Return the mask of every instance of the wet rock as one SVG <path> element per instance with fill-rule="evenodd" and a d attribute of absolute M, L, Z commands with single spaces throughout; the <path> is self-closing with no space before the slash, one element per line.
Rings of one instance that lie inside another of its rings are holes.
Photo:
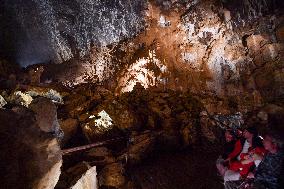
<path fill-rule="evenodd" d="M 244 123 L 244 121 L 242 113 L 238 112 L 234 114 L 222 115 L 223 114 L 215 115 L 214 116 L 214 120 L 216 120 L 216 124 L 221 128 L 225 129 L 229 128 L 234 129 L 240 129 Z"/>
<path fill-rule="evenodd" d="M 64 134 L 64 137 L 62 143 L 65 144 L 75 135 L 78 129 L 79 123 L 77 119 L 74 119 L 70 118 L 59 122 L 61 128 Z"/>
<path fill-rule="evenodd" d="M 20 91 L 17 91 L 15 92 L 10 96 L 8 100 L 10 103 L 14 103 L 15 104 L 24 106 L 28 107 L 33 100 L 33 98 L 28 94 L 24 93 Z"/>
<path fill-rule="evenodd" d="M 3 108 L 7 103 L 4 98 L 0 95 L 0 108 Z"/>
<path fill-rule="evenodd" d="M 1 138 L 0 147 L 1 151 L 0 158 L 1 169 L 3 176 L 0 178 L 3 188 L 11 188 L 15 189 L 30 188 L 34 188 L 45 189 L 54 188 L 59 178 L 61 165 L 62 165 L 62 160 L 60 148 L 58 144 L 57 139 L 40 130 L 35 120 L 36 120 L 34 113 L 23 107 L 19 107 L 18 111 L 4 110 L 0 110 L 0 115 L 1 125 L 0 132 Z"/>
<path fill-rule="evenodd" d="M 30 104 L 29 108 L 35 113 L 37 123 L 40 129 L 45 132 L 51 133 L 58 137 L 58 138 L 62 138 L 63 137 L 63 133 L 58 122 L 57 117 L 57 110 L 56 106 L 52 103 L 52 101 L 46 98 L 41 97 L 36 99 Z"/>
<path fill-rule="evenodd" d="M 110 187 L 120 188 L 121 187 L 126 183 L 126 179 L 124 175 L 125 171 L 122 164 L 118 163 L 113 163 L 106 166 L 100 171 L 98 175 L 99 184 L 100 188 L 101 186 Z"/>

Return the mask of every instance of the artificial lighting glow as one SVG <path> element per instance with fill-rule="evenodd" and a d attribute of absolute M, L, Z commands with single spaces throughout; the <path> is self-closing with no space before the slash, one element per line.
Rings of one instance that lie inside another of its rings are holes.
<path fill-rule="evenodd" d="M 102 111 L 98 113 L 98 115 L 100 118 L 95 120 L 95 126 L 98 127 L 103 128 L 101 127 L 105 128 L 108 128 L 112 126 L 113 125 L 112 120 L 108 114 L 103 110 Z M 93 118 L 96 116 L 91 116 L 88 118 Z"/>
<path fill-rule="evenodd" d="M 144 57 L 139 59 L 127 69 L 125 73 L 123 75 L 125 76 L 120 79 L 119 84 L 122 93 L 132 91 L 137 82 L 138 82 L 145 88 L 149 88 L 150 86 L 154 86 L 158 83 L 157 82 L 161 81 L 161 77 L 155 75 L 154 71 L 150 70 L 148 67 L 151 63 L 159 69 L 161 73 L 165 73 L 167 71 L 167 67 L 161 63 L 159 59 L 156 58 L 156 54 L 155 51 L 149 51 L 148 56 L 149 57 Z"/>

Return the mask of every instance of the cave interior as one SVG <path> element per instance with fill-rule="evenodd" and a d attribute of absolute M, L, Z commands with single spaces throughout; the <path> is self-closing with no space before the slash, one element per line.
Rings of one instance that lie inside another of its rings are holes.
<path fill-rule="evenodd" d="M 0 188 L 7 189 L 163 189 L 213 189 L 224 188 L 223 180 L 217 173 L 216 162 L 224 147 L 226 130 L 241 130 L 254 125 L 261 135 L 273 130 L 284 134 L 284 0 L 278 0 L 60 0 L 1 0 L 0 7 L 0 153 L 1 181 Z"/>

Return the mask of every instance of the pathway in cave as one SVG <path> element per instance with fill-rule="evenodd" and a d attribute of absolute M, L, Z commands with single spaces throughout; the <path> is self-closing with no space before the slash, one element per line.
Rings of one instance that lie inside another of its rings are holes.
<path fill-rule="evenodd" d="M 218 154 L 214 152 L 208 152 L 207 154 L 205 150 L 203 151 L 192 151 L 182 152 L 170 154 L 161 153 L 157 153 L 146 160 L 138 166 L 131 169 L 130 172 L 134 181 L 140 185 L 138 188 L 145 189 L 222 189 L 223 187 L 221 179 L 216 175 L 215 161 L 218 156 Z"/>

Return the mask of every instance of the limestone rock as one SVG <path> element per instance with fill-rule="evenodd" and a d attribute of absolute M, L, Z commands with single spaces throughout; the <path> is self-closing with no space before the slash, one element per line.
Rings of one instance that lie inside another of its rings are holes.
<path fill-rule="evenodd" d="M 3 108 L 7 103 L 4 98 L 0 95 L 0 108 Z"/>
<path fill-rule="evenodd" d="M 94 167 L 96 166 L 92 167 L 84 173 L 80 179 L 79 179 L 75 185 L 70 188 L 72 189 L 97 189 L 98 187 L 97 180 L 97 176 L 96 167 Z"/>
<path fill-rule="evenodd" d="M 171 115 L 171 110 L 168 105 L 167 101 L 159 96 L 154 101 L 150 101 L 149 103 L 149 107 L 150 109 L 161 117 L 165 118 L 169 118 Z"/>
<path fill-rule="evenodd" d="M 85 96 L 75 93 L 72 94 L 66 97 L 65 104 L 65 106 L 64 107 L 71 117 L 76 118 L 77 118 L 77 116 L 83 113 L 83 112 L 88 110 L 90 105 L 91 105 L 91 101 L 87 100 L 87 96 L 86 98 Z"/>
<path fill-rule="evenodd" d="M 130 129 L 134 124 L 135 115 L 133 115 L 133 114 L 126 105 L 122 103 L 115 100 L 112 101 L 103 103 L 96 111 L 96 112 L 98 111 L 105 110 L 109 115 L 113 121 L 113 122 L 118 128 L 123 129 Z"/>
<path fill-rule="evenodd" d="M 20 91 L 18 91 L 14 92 L 9 98 L 9 100 L 11 103 L 15 103 L 15 104 L 24 106 L 28 107 L 33 100 L 33 98 L 28 94 L 24 93 Z"/>
<path fill-rule="evenodd" d="M 55 103 L 63 104 L 64 103 L 63 98 L 60 93 L 53 89 L 44 88 L 34 87 L 30 89 L 26 93 L 33 97 L 42 96 L 40 97 L 45 97 L 51 100 Z"/>
<path fill-rule="evenodd" d="M 56 139 L 40 130 L 36 123 L 34 113 L 29 110 L 22 107 L 19 107 L 18 111 L 4 110 L 0 110 L 0 115 L 1 125 L 0 132 L 1 138 L 0 147 L 1 151 L 0 158 L 1 169 L 3 176 L 1 176 L 1 187 L 6 188 L 20 189 L 24 188 L 45 189 L 49 189 L 54 188 L 59 178 L 60 172 L 61 174 L 60 168 L 62 164 L 62 160 L 60 148 Z"/>
<path fill-rule="evenodd" d="M 155 142 L 155 136 L 150 132 L 145 131 L 144 133 L 140 134 L 134 132 L 131 137 L 131 143 L 128 149 L 127 154 L 127 161 L 129 161 L 131 163 L 136 163 L 140 162 L 152 152 L 154 148 Z"/>
<path fill-rule="evenodd" d="M 105 147 L 98 147 L 93 149 L 92 149 L 88 151 L 87 155 L 90 160 L 97 165 L 103 165 L 107 164 L 114 163 L 116 159 L 115 158 L 109 150 Z"/>
<path fill-rule="evenodd" d="M 78 163 L 75 165 L 67 169 L 63 174 L 63 176 L 67 184 L 68 185 L 63 188 L 66 188 L 77 184 L 80 179 L 80 178 L 84 177 L 84 175 L 91 167 L 87 162 L 83 161 L 83 162 Z M 94 176 L 96 177 L 96 173 Z"/>
<path fill-rule="evenodd" d="M 99 172 L 98 181 L 99 179 L 99 186 L 103 186 L 119 188 L 125 184 L 126 180 L 124 173 L 125 171 L 122 164 L 118 163 L 114 163 L 106 166 Z"/>
<path fill-rule="evenodd" d="M 109 115 L 104 110 L 100 112 L 99 111 L 98 115 L 90 115 L 88 120 L 89 121 L 84 124 L 82 124 L 82 130 L 87 139 L 91 142 L 92 141 L 94 141 L 103 139 L 113 132 L 114 126 L 113 127 L 113 122 Z"/>
<path fill-rule="evenodd" d="M 56 136 L 60 138 L 64 137 L 63 136 L 63 133 L 60 128 L 60 126 L 57 119 L 57 110 L 56 106 L 52 103 L 52 101 L 46 98 L 41 97 L 36 99 L 30 104 L 29 108 L 35 113 L 37 123 L 41 130 L 45 132 L 52 133 Z"/>

